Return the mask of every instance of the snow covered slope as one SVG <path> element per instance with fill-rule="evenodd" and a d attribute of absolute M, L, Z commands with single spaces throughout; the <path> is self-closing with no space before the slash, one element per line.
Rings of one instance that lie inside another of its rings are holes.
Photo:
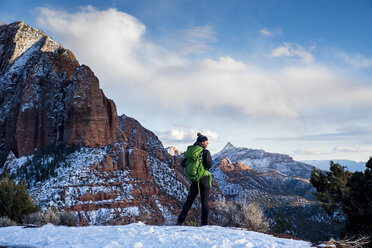
<path fill-rule="evenodd" d="M 119 224 L 125 224 L 147 217 L 146 222 L 153 224 L 174 223 L 180 207 L 180 202 L 185 200 L 187 195 L 187 188 L 184 184 L 185 180 L 181 174 L 173 168 L 169 161 L 163 161 L 151 152 L 147 153 L 124 142 L 120 142 L 98 148 L 83 147 L 68 155 L 64 161 L 59 163 L 54 176 L 51 176 L 44 181 L 37 181 L 32 178 L 28 178 L 29 192 L 33 199 L 45 209 L 54 205 L 59 209 L 74 213 L 79 219 L 80 225 Z M 24 178 L 24 174 L 17 175 L 22 167 L 29 166 L 27 157 L 14 158 L 14 154 L 10 154 L 5 166 L 12 175 L 16 175 L 18 180 Z M 53 160 L 52 155 L 45 160 Z M 4 168 L 0 168 L 1 173 Z"/>
<path fill-rule="evenodd" d="M 133 224 L 122 226 L 100 226 L 78 227 L 55 226 L 48 224 L 40 228 L 25 228 L 18 226 L 0 228 L 0 245 L 6 246 L 39 247 L 74 247 L 105 248 L 124 247 L 137 248 L 154 247 L 159 248 L 163 247 L 170 248 L 189 248 L 193 247 L 197 248 L 238 247 L 262 248 L 266 247 L 285 248 L 311 248 L 311 243 L 304 241 L 280 238 L 275 237 L 267 234 L 259 233 L 236 228 L 227 228 L 216 226 L 193 227 L 179 226 L 157 226 L 145 225 L 141 223 L 133 223 Z"/>

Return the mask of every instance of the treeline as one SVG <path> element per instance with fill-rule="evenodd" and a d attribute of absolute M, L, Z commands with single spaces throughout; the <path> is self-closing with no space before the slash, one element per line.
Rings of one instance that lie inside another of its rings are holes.
<path fill-rule="evenodd" d="M 34 153 L 31 159 L 27 159 L 27 160 L 23 166 L 17 168 L 15 176 L 20 179 L 24 179 L 29 189 L 31 183 L 35 184 L 46 180 L 52 176 L 56 176 L 56 169 L 62 165 L 67 166 L 71 165 L 65 161 L 68 155 L 80 149 L 80 146 L 51 145 L 42 149 L 38 152 Z"/>
<path fill-rule="evenodd" d="M 341 234 L 344 238 L 357 237 L 363 236 L 371 238 L 372 234 L 372 158 L 371 156 L 366 164 L 366 168 L 364 172 L 351 172 L 345 169 L 346 167 L 336 163 L 330 162 L 330 170 L 327 172 L 323 172 L 319 170 L 313 170 L 312 172 L 310 181 L 316 189 L 316 194 L 318 199 L 329 216 L 331 216 L 344 223 L 344 228 Z M 370 246 L 372 246 L 372 241 L 370 241 Z M 346 219 L 343 221 L 342 216 Z"/>
<path fill-rule="evenodd" d="M 78 225 L 78 218 L 73 213 L 59 212 L 55 206 L 50 209 L 42 211 L 40 206 L 35 203 L 29 194 L 23 179 L 17 184 L 15 180 L 11 178 L 7 172 L 0 179 L 0 227 L 5 226 L 9 226 L 21 224 L 28 225 L 28 224 L 41 226 L 47 223 L 51 223 L 55 225 L 63 225 L 74 226 Z"/>

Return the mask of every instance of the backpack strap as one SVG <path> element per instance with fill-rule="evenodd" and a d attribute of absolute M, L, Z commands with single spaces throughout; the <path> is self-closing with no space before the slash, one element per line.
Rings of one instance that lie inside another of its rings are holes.
<path fill-rule="evenodd" d="M 198 194 L 200 194 L 200 180 L 197 180 L 198 190 Z"/>

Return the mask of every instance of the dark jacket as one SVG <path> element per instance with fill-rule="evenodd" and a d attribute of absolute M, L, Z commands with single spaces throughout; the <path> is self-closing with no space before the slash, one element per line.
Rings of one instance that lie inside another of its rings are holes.
<path fill-rule="evenodd" d="M 202 162 L 205 169 L 208 170 L 212 167 L 213 163 L 211 155 L 209 151 L 210 150 L 204 149 L 203 150 L 203 162 Z M 186 162 L 187 160 L 188 159 L 184 158 L 181 163 L 181 166 L 185 168 L 186 166 Z M 196 143 L 193 145 L 198 145 L 202 146 L 200 144 Z"/>

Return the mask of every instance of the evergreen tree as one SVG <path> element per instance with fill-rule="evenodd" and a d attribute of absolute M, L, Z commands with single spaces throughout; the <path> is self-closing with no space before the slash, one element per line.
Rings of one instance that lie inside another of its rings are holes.
<path fill-rule="evenodd" d="M 336 210 L 340 209 L 341 205 L 341 201 L 344 196 L 348 193 L 348 189 L 347 185 L 348 181 L 351 177 L 352 173 L 344 168 L 346 167 L 339 164 L 332 161 L 330 161 L 330 171 L 325 173 L 319 170 L 312 170 L 311 177 L 310 181 L 317 190 L 316 195 L 319 201 L 321 201 L 324 208 L 328 215 L 332 216 Z"/>
<path fill-rule="evenodd" d="M 62 164 L 66 164 L 66 159 L 69 154 L 77 150 L 80 147 L 74 146 L 54 145 L 50 145 L 33 154 L 32 159 L 27 159 L 26 163 L 20 168 L 22 169 L 17 169 L 17 177 L 25 180 L 27 185 L 31 184 L 36 185 L 37 182 L 41 182 L 47 180 L 52 176 L 54 177 L 57 175 L 56 171 L 60 166 Z"/>
<path fill-rule="evenodd" d="M 15 181 L 9 177 L 9 174 L 7 174 L 1 178 L 0 183 L 0 217 L 4 216 L 8 216 L 10 219 L 20 223 L 23 215 L 35 212 L 41 209 L 33 201 L 27 190 L 25 182 L 22 179 L 17 186 Z"/>
<path fill-rule="evenodd" d="M 372 236 L 372 156 L 366 164 L 367 169 L 363 172 L 354 172 L 348 183 L 349 192 L 342 200 L 343 211 L 347 217 L 344 234 L 353 234 L 351 235 L 360 234 L 370 236 Z"/>
<path fill-rule="evenodd" d="M 337 210 L 342 210 L 346 218 L 345 226 L 342 234 L 343 236 L 362 235 L 372 237 L 372 158 L 371 156 L 366 164 L 366 168 L 364 172 L 356 172 L 352 173 L 346 170 L 344 166 L 330 162 L 330 171 L 325 173 L 318 170 L 313 170 L 312 172 L 310 181 L 317 191 L 316 193 L 318 200 L 322 202 L 324 208 L 329 215 L 331 215 Z M 372 240 L 370 244 L 372 246 Z"/>

